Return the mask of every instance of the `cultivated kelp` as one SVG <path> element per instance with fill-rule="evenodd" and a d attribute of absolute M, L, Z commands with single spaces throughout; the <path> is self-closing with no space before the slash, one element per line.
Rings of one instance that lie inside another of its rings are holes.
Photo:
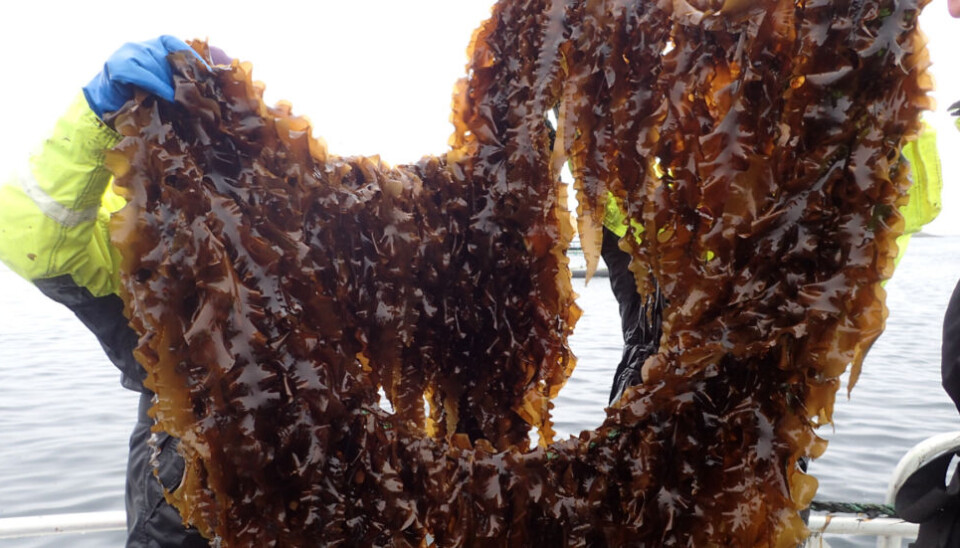
<path fill-rule="evenodd" d="M 456 87 L 450 152 L 393 169 L 374 158 L 333 156 L 288 105 L 266 106 L 246 64 L 209 68 L 187 54 L 173 54 L 177 100 L 172 105 L 141 94 L 122 109 L 114 124 L 125 137 L 109 160 L 129 201 L 111 230 L 123 257 L 122 283 L 129 316 L 142 337 L 137 355 L 147 370 L 158 427 L 178 437 L 188 466 L 183 484 L 169 496 L 187 521 L 229 546 L 422 545 L 430 537 L 437 545 L 794 546 L 805 534 L 797 512 L 809 502 L 817 483 L 797 469 L 797 459 L 823 452 L 813 427 L 829 418 L 840 373 L 859 362 L 885 322 L 881 280 L 891 274 L 908 179 L 898 148 L 917 128 L 919 111 L 927 106 L 926 52 L 915 24 L 922 1 L 500 1 L 472 39 L 468 76 Z M 568 159 L 577 180 L 581 240 L 595 262 L 599 221 L 609 191 L 630 216 L 628 251 L 642 292 L 656 279 L 666 300 L 660 352 L 645 363 L 645 384 L 628 390 L 598 429 L 552 443 L 549 404 L 574 366 L 566 340 L 578 316 L 564 253 L 571 237 L 559 170 Z M 531 449 L 526 439 L 532 425 L 540 429 L 542 445 Z M 556 135 L 544 119 L 557 107 Z M 381 386 L 394 409 L 379 406 Z"/>

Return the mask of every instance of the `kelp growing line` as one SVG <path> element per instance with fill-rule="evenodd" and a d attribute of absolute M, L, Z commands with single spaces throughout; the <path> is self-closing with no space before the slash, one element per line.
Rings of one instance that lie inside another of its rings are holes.
<path fill-rule="evenodd" d="M 882 280 L 891 275 L 909 178 L 898 148 L 917 131 L 919 113 L 930 106 L 927 53 L 915 22 L 924 1 L 503 0 L 473 36 L 466 78 L 456 86 L 449 151 L 395 168 L 374 158 L 333 156 L 288 105 L 267 106 L 246 62 L 210 68 L 183 54 L 174 54 L 176 102 L 140 95 L 122 109 L 114 125 L 125 137 L 109 158 L 118 185 L 130 202 L 114 221 L 112 237 L 123 255 L 122 282 L 128 315 L 141 337 L 137 354 L 157 395 L 156 426 L 178 437 L 187 462 L 185 480 L 169 497 L 189 523 L 228 546 L 424 545 L 428 534 L 438 546 L 795 546 L 806 534 L 798 513 L 812 498 L 817 482 L 797 469 L 798 458 L 819 456 L 826 446 L 813 429 L 830 419 L 838 378 L 851 363 L 855 372 L 885 323 Z M 666 301 L 660 351 L 644 365 L 645 385 L 628 390 L 597 429 L 563 441 L 552 441 L 550 404 L 575 365 L 567 341 L 579 315 L 564 254 L 572 236 L 559 169 L 568 160 L 576 177 L 581 242 L 594 263 L 599 249 L 598 230 L 608 192 L 619 198 L 631 221 L 625 246 L 642 292 L 656 279 Z M 553 140 L 544 119 L 557 106 L 560 115 Z M 538 427 L 543 444 L 529 448 L 529 428 Z M 395 411 L 378 405 L 381 386 Z"/>

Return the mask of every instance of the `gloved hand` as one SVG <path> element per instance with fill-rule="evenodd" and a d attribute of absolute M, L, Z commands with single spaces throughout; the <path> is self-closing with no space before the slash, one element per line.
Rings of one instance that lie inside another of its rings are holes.
<path fill-rule="evenodd" d="M 93 78 L 89 84 L 82 89 L 91 109 L 102 119 L 105 113 L 118 110 L 124 103 L 133 97 L 134 86 L 149 92 L 171 102 L 174 96 L 171 68 L 165 57 L 172 52 L 187 50 L 196 54 L 186 43 L 172 36 L 165 35 L 152 40 L 138 43 L 127 43 L 118 50 L 106 61 L 103 71 Z"/>

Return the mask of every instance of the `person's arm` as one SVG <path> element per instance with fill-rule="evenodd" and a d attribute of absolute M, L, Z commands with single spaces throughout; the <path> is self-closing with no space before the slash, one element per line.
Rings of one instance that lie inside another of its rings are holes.
<path fill-rule="evenodd" d="M 937 149 L 936 131 L 930 126 L 926 123 L 915 140 L 906 143 L 901 152 L 903 157 L 908 161 L 910 168 L 910 176 L 912 183 L 909 190 L 909 202 L 899 209 L 904 218 L 904 233 L 897 238 L 898 253 L 894 264 L 899 264 L 906 251 L 911 236 L 936 218 L 942 209 L 941 191 L 942 187 L 942 177 L 940 160 Z"/>
<path fill-rule="evenodd" d="M 123 301 L 117 296 L 119 255 L 109 242 L 108 225 L 110 213 L 123 205 L 123 200 L 108 190 L 111 176 L 103 164 L 104 152 L 119 141 L 119 135 L 102 123 L 89 107 L 83 95 L 79 95 L 23 171 L 0 189 L 0 260 L 19 275 L 32 282 L 47 296 L 71 309 L 97 337 L 110 359 L 123 372 L 122 385 L 133 390 L 142 390 L 143 371 L 133 358 L 132 351 L 138 341 L 136 335 L 128 326 L 123 313 Z"/>
<path fill-rule="evenodd" d="M 53 133 L 30 160 L 29 166 L 0 189 L 0 260 L 21 276 L 31 281 L 47 279 L 68 275 L 80 286 L 88 288 L 94 296 L 114 294 L 117 288 L 115 275 L 117 258 L 109 243 L 107 224 L 110 212 L 123 204 L 113 193 L 104 197 L 112 176 L 104 166 L 104 152 L 119 141 L 119 135 L 105 125 L 90 108 L 82 94 L 78 96 L 64 116 L 58 121 Z"/>
<path fill-rule="evenodd" d="M 191 49 L 187 44 L 171 36 L 162 36 L 150 41 L 125 44 L 108 59 L 100 73 L 87 85 L 55 127 L 53 134 L 30 160 L 29 167 L 0 189 L 0 259 L 19 275 L 34 282 L 67 276 L 97 298 L 117 291 L 117 254 L 110 245 L 107 229 L 110 214 L 123 206 L 123 201 L 109 190 L 111 175 L 104 165 L 105 152 L 117 143 L 120 137 L 102 121 L 103 116 L 118 109 L 132 97 L 136 87 L 169 101 L 174 99 L 173 74 L 166 57 L 172 52 Z"/>
<path fill-rule="evenodd" d="M 123 372 L 123 386 L 142 391 L 143 371 L 131 353 L 138 339 L 123 315 L 123 302 L 117 295 L 119 254 L 110 244 L 108 229 L 110 215 L 124 205 L 124 200 L 111 191 L 112 176 L 105 166 L 105 151 L 116 145 L 121 137 L 102 121 L 103 115 L 118 109 L 133 96 L 134 88 L 140 88 L 166 100 L 173 100 L 174 92 L 171 69 L 166 59 L 169 53 L 190 47 L 173 37 L 162 37 L 151 41 L 123 46 L 106 63 L 103 70 L 82 91 L 22 172 L 0 188 L 0 260 L 22 277 L 32 282 L 48 297 L 67 306 L 96 336 L 112 361 Z"/>

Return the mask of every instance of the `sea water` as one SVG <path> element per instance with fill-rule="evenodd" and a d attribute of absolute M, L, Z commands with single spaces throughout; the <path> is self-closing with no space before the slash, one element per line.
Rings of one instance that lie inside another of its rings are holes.
<path fill-rule="evenodd" d="M 0 518 L 49 514 L 123 510 L 123 489 L 128 437 L 136 419 L 137 395 L 120 387 L 118 372 L 110 365 L 93 336 L 65 308 L 49 301 L 34 288 L 0 265 Z M 817 500 L 883 503 L 891 471 L 907 449 L 931 435 L 960 429 L 960 416 L 940 386 L 940 342 L 943 311 L 960 273 L 960 237 L 914 237 L 894 277 L 886 286 L 890 311 L 887 328 L 868 356 L 860 380 L 847 399 L 845 381 L 836 401 L 835 425 L 822 428 L 820 434 L 831 441 L 824 457 L 812 463 L 809 471 L 821 481 Z M 571 342 L 578 359 L 578 367 L 556 401 L 556 429 L 562 437 L 595 427 L 602 421 L 613 374 L 622 349 L 617 308 L 606 278 L 595 278 L 585 287 L 582 279 L 574 281 L 584 313 Z M 59 547 L 98 548 L 123 545 L 123 532 L 0 541 L 0 547 Z M 833 547 L 875 546 L 874 538 L 847 539 L 828 538 Z"/>

